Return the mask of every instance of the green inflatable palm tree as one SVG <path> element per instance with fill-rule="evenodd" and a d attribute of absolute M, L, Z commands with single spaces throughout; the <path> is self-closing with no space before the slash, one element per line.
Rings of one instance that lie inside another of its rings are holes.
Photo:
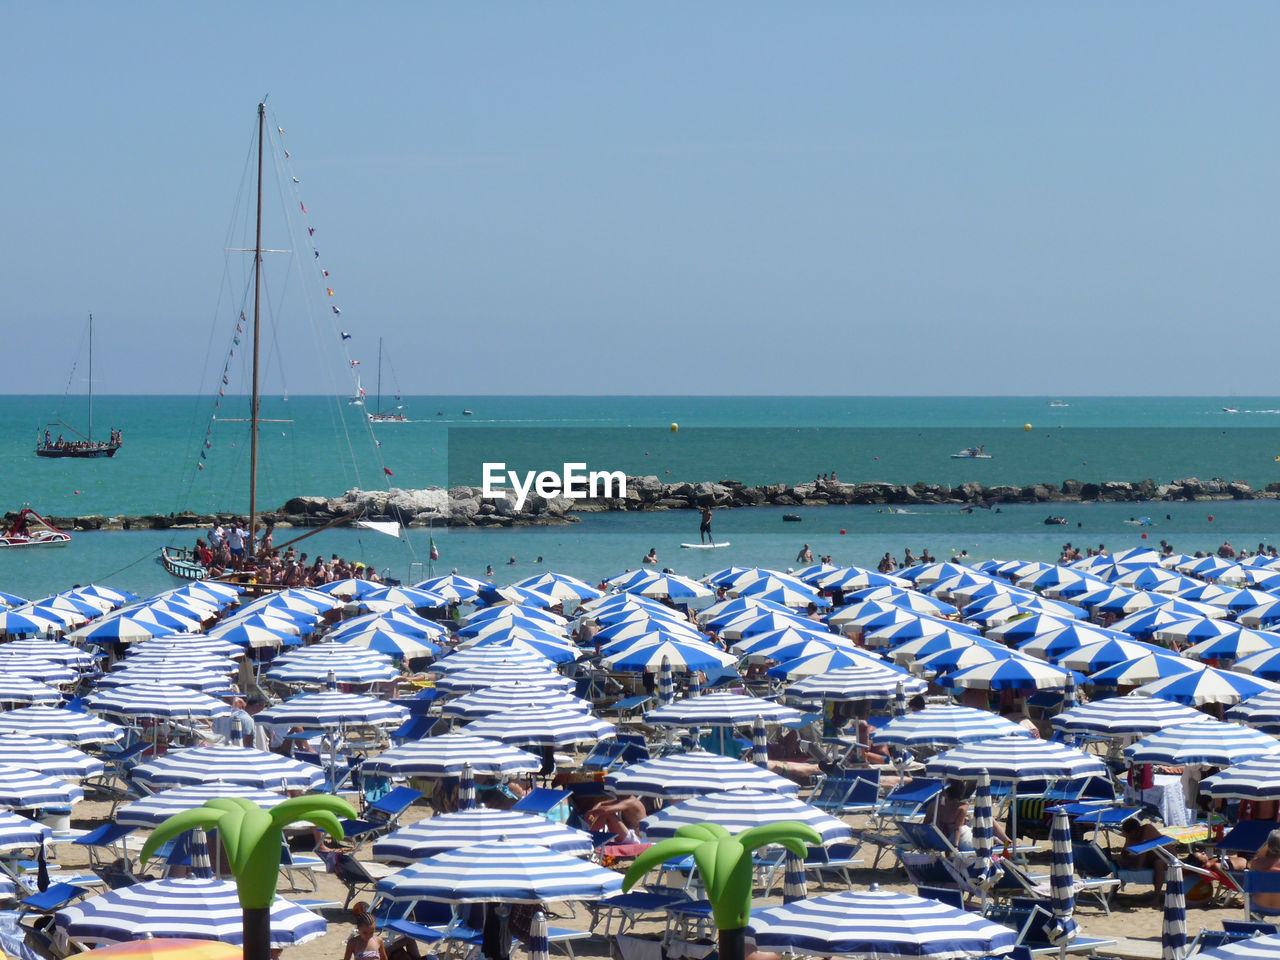
<path fill-rule="evenodd" d="M 159 825 L 144 845 L 140 855 L 140 863 L 145 863 L 165 841 L 197 827 L 217 831 L 236 882 L 243 919 L 243 960 L 270 960 L 270 909 L 275 899 L 280 865 L 284 826 L 300 821 L 309 822 L 325 831 L 337 841 L 345 836 L 338 816 L 355 819 L 357 812 L 347 801 L 332 795 L 306 795 L 287 800 L 268 811 L 243 798 L 217 798 L 209 800 L 203 806 L 173 815 Z"/>
<path fill-rule="evenodd" d="M 692 854 L 708 898 L 718 932 L 720 960 L 745 960 L 745 930 L 750 917 L 753 886 L 753 852 L 760 847 L 777 844 L 803 858 L 807 854 L 806 844 L 820 844 L 823 838 L 809 825 L 794 821 L 783 821 L 749 829 L 733 836 L 724 827 L 713 823 L 680 825 L 671 838 L 660 841 L 640 854 L 624 876 L 623 889 L 630 890 L 649 870 L 671 858 Z"/>

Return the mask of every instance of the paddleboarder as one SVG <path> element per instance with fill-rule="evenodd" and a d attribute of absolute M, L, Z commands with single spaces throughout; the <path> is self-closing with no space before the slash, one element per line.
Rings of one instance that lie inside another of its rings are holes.
<path fill-rule="evenodd" d="M 701 509 L 700 542 L 714 544 L 714 539 L 711 532 L 712 510 L 709 505 L 704 505 Z"/>

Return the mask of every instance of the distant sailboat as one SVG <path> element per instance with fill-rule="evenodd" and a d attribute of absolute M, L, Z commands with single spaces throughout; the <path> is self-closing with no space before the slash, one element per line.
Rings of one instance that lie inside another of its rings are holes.
<path fill-rule="evenodd" d="M 377 399 L 375 412 L 367 413 L 370 422 L 381 423 L 407 422 L 406 416 L 400 412 L 402 405 L 398 403 L 394 412 L 382 412 L 382 358 L 383 354 L 382 345 L 382 338 L 379 337 L 377 392 Z M 398 393 L 396 399 L 400 400 Z"/>
<path fill-rule="evenodd" d="M 122 445 L 122 438 L 116 430 L 112 429 L 109 441 L 94 441 L 93 436 L 93 317 L 90 313 L 89 321 L 88 412 L 87 433 L 82 435 L 61 420 L 46 425 L 42 436 L 37 436 L 36 455 L 43 458 L 69 458 L 92 459 L 113 457 Z M 54 428 L 60 429 L 65 427 L 81 439 L 66 440 L 60 432 L 54 439 L 52 432 Z"/>
<path fill-rule="evenodd" d="M 357 406 L 364 406 L 365 402 L 366 394 L 358 375 L 357 377 L 356 393 L 347 400 L 348 405 Z"/>

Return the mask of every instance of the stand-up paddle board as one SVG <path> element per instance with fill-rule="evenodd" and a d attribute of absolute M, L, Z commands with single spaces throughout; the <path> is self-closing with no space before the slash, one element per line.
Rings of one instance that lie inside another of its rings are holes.
<path fill-rule="evenodd" d="M 730 546 L 730 542 L 724 541 L 717 543 L 709 544 L 687 543 L 681 543 L 679 547 L 686 549 L 715 549 Z"/>

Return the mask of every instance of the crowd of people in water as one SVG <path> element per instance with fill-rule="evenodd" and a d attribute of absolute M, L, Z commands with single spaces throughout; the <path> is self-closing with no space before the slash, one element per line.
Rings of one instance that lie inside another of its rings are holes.
<path fill-rule="evenodd" d="M 219 521 L 209 532 L 207 542 L 204 537 L 198 538 L 192 553 L 194 559 L 207 568 L 211 577 L 219 577 L 229 572 L 250 575 L 259 583 L 287 587 L 314 587 L 336 581 L 354 578 L 377 582 L 381 579 L 372 565 L 343 559 L 335 553 L 327 560 L 318 553 L 311 559 L 306 552 L 297 552 L 291 544 L 282 552 L 274 547 L 274 526 L 268 523 L 254 539 L 237 518 L 224 527 Z"/>

